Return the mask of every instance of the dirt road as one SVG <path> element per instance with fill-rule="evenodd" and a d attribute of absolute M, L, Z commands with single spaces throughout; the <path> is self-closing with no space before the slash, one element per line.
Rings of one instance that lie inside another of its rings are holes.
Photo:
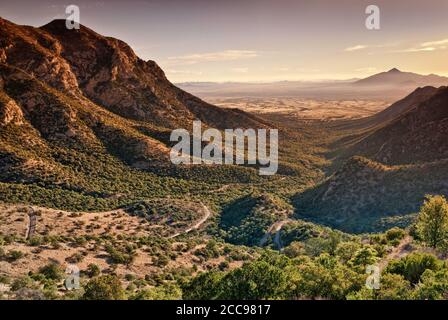
<path fill-rule="evenodd" d="M 294 220 L 288 219 L 285 220 L 277 221 L 270 226 L 268 230 L 262 238 L 259 243 L 259 246 L 263 246 L 268 240 L 270 236 L 274 233 L 275 233 L 274 238 L 274 244 L 277 246 L 278 250 L 282 250 L 283 245 L 281 241 L 280 232 L 283 226 L 288 223 L 292 222 Z"/>
<path fill-rule="evenodd" d="M 178 232 L 168 237 L 169 238 L 171 239 L 190 232 L 199 228 L 206 222 L 211 215 L 211 212 L 208 207 L 201 203 L 202 206 L 205 213 L 203 217 L 197 222 L 192 226 L 180 232 Z"/>
<path fill-rule="evenodd" d="M 392 251 L 384 258 L 378 263 L 380 270 L 383 270 L 388 264 L 391 260 L 402 258 L 412 252 L 412 249 L 410 248 L 410 244 L 412 241 L 412 237 L 408 235 L 402 239 L 397 247 L 394 247 Z"/>

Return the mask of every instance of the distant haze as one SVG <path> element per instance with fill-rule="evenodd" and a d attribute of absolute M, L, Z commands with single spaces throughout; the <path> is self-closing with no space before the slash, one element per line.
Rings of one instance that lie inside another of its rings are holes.
<path fill-rule="evenodd" d="M 418 87 L 433 86 L 433 87 L 448 86 L 448 77 L 444 77 L 432 74 L 430 75 L 422 75 L 410 72 L 402 71 L 395 68 L 361 79 L 353 79 L 345 81 L 285 81 L 266 83 L 251 83 L 229 82 L 220 83 L 202 82 L 193 82 L 177 83 L 181 88 L 211 102 L 216 102 L 211 98 L 234 97 L 291 97 L 321 99 L 363 99 L 388 100 L 390 101 L 400 99 L 412 92 Z"/>

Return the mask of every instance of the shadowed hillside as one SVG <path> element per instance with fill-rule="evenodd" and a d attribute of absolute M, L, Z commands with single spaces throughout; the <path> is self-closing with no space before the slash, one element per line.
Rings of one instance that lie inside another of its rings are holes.
<path fill-rule="evenodd" d="M 375 230 L 381 230 L 397 224 L 406 225 L 410 223 L 409 216 L 417 211 L 426 194 L 441 194 L 448 195 L 448 160 L 443 160 L 431 163 L 402 166 L 387 166 L 362 157 L 355 157 L 350 159 L 335 173 L 322 183 L 296 196 L 293 200 L 296 208 L 296 213 L 299 218 L 304 218 L 350 232 L 371 232 Z"/>

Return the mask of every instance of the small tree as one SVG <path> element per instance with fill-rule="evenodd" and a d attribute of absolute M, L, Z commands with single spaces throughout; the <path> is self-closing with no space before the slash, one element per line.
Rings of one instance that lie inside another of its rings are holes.
<path fill-rule="evenodd" d="M 189 282 L 183 285 L 182 288 L 183 293 L 182 295 L 183 299 L 190 300 L 209 300 L 216 299 L 220 295 L 221 291 L 221 283 L 224 273 L 215 271 L 209 271 L 211 272 L 201 273 L 195 277 Z"/>
<path fill-rule="evenodd" d="M 87 270 L 84 272 L 91 278 L 95 277 L 99 275 L 100 275 L 101 271 L 99 267 L 95 264 L 90 264 L 87 266 Z"/>
<path fill-rule="evenodd" d="M 446 240 L 448 235 L 448 204 L 444 196 L 426 196 L 426 200 L 421 208 L 419 218 L 418 227 L 421 232 L 422 237 L 425 242 L 432 247 L 436 248 L 443 244 Z"/>
<path fill-rule="evenodd" d="M 122 300 L 125 298 L 123 289 L 120 282 L 119 278 L 117 276 L 109 275 L 103 275 L 93 279 L 88 282 L 85 288 L 85 292 L 83 298 L 86 300 Z"/>
<path fill-rule="evenodd" d="M 354 255 L 349 261 L 349 265 L 356 266 L 364 268 L 365 266 L 374 264 L 378 259 L 377 256 L 377 251 L 368 245 L 357 250 Z"/>
<path fill-rule="evenodd" d="M 404 278 L 414 285 L 419 284 L 422 274 L 427 270 L 437 271 L 442 268 L 443 262 L 439 260 L 433 255 L 425 253 L 420 253 L 414 252 L 401 259 L 391 261 L 387 267 L 385 272 L 392 273 L 402 275 Z"/>
<path fill-rule="evenodd" d="M 43 274 L 47 279 L 56 280 L 54 281 L 59 281 L 63 279 L 64 271 L 59 264 L 53 263 L 47 264 L 49 265 L 44 266 L 39 269 L 39 273 Z"/>

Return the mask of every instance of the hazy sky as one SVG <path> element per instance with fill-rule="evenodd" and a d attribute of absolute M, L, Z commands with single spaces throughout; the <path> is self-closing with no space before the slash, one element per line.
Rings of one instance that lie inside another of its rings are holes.
<path fill-rule="evenodd" d="M 141 58 L 155 60 L 165 71 L 169 79 L 176 82 L 187 81 L 256 81 L 341 79 L 365 76 L 394 67 L 407 71 L 448 75 L 448 0 L 269 0 L 172 0 L 82 1 L 42 1 L 0 0 L 0 16 L 16 23 L 40 26 L 56 18 L 65 17 L 65 5 L 78 4 L 81 10 L 81 23 L 102 34 L 119 38 L 130 44 Z M 378 5 L 381 11 L 381 29 L 373 31 L 365 28 L 365 9 L 370 4 Z"/>

